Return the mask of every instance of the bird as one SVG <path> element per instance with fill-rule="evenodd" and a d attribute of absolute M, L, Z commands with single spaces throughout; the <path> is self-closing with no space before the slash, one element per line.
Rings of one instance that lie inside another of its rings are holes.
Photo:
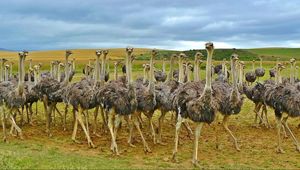
<path fill-rule="evenodd" d="M 300 152 L 300 147 L 299 143 L 291 130 L 288 125 L 287 120 L 290 117 L 299 117 L 300 115 L 300 94 L 294 92 L 298 90 L 296 86 L 292 84 L 286 83 L 288 84 L 282 84 L 281 73 L 282 68 L 285 68 L 279 62 L 276 67 L 276 75 L 277 79 L 276 80 L 275 85 L 266 85 L 265 88 L 266 88 L 264 96 L 264 102 L 269 106 L 274 109 L 276 119 L 277 139 L 277 143 L 276 152 L 280 153 L 284 153 L 282 146 L 281 132 L 282 126 L 283 125 L 285 129 L 287 129 L 292 138 L 298 152 Z"/>
<path fill-rule="evenodd" d="M 255 69 L 255 74 L 258 79 L 259 82 L 259 78 L 264 76 L 265 74 L 265 70 L 262 65 L 263 56 L 259 56 L 260 62 L 260 67 Z"/>
<path fill-rule="evenodd" d="M 206 72 L 206 80 L 205 85 L 201 85 L 193 84 L 196 86 L 192 89 L 185 89 L 187 93 L 192 90 L 194 94 L 190 99 L 185 101 L 182 106 L 178 108 L 178 113 L 179 111 L 175 132 L 175 145 L 172 158 L 174 160 L 176 160 L 176 156 L 178 151 L 178 141 L 179 131 L 182 123 L 187 119 L 189 119 L 196 123 L 195 138 L 192 163 L 196 166 L 198 166 L 198 142 L 201 130 L 204 123 L 208 123 L 208 124 L 212 123 L 215 118 L 215 115 L 218 109 L 218 104 L 215 99 L 214 94 L 215 96 L 214 90 L 212 87 L 211 76 L 212 68 L 211 70 L 212 61 L 212 57 L 214 49 L 213 43 L 206 43 L 205 45 L 208 55 L 207 59 Z"/>
<path fill-rule="evenodd" d="M 245 76 L 246 81 L 251 84 L 256 81 L 256 76 L 254 68 L 255 66 L 254 67 L 255 63 L 255 60 L 253 60 L 252 63 L 252 71 L 246 73 Z"/>
<path fill-rule="evenodd" d="M 232 138 L 234 142 L 235 147 L 237 151 L 241 151 L 238 145 L 237 140 L 231 131 L 228 127 L 228 121 L 230 116 L 233 115 L 240 113 L 243 103 L 244 98 L 240 93 L 238 89 L 237 80 L 237 75 L 236 64 L 239 59 L 238 55 L 236 54 L 232 54 L 231 59 L 231 68 L 232 80 L 233 82 L 231 86 L 228 82 L 224 82 L 218 81 L 214 82 L 212 86 L 217 92 L 218 90 L 220 95 L 217 99 L 219 100 L 219 107 L 218 111 L 223 115 L 223 119 L 222 124 L 225 130 Z"/>
<path fill-rule="evenodd" d="M 28 51 L 23 51 L 18 53 L 19 57 L 19 68 L 18 66 L 19 80 L 17 86 L 10 86 L 9 91 L 4 92 L 4 96 L 3 101 L 4 99 L 5 106 L 8 111 L 6 116 L 6 110 L 5 112 L 2 108 L 3 116 L 3 120 L 2 124 L 3 128 L 3 133 L 4 135 L 3 140 L 5 141 L 7 140 L 6 131 L 6 127 L 5 127 L 7 116 L 11 122 L 12 126 L 12 128 L 16 130 L 20 138 L 23 139 L 22 131 L 20 127 L 16 124 L 16 121 L 13 115 L 13 113 L 15 114 L 19 112 L 19 109 L 23 107 L 26 100 L 24 90 L 24 83 L 25 69 L 24 62 L 26 58 L 28 55 Z"/>
<path fill-rule="evenodd" d="M 133 81 L 132 76 L 132 58 L 133 48 L 127 46 L 126 51 L 125 63 L 126 73 L 126 86 L 121 86 L 117 83 L 109 83 L 100 88 L 96 95 L 97 95 L 97 98 L 101 104 L 108 117 L 108 126 L 111 136 L 112 140 L 111 147 L 112 152 L 118 155 L 120 154 L 118 148 L 116 141 L 117 133 L 120 126 L 121 120 L 123 116 L 128 123 L 129 125 L 129 138 L 130 140 L 132 135 L 133 129 L 133 125 L 135 126 L 139 133 L 142 139 L 144 147 L 144 152 L 152 152 L 148 145 L 144 137 L 140 128 L 138 117 L 137 111 L 136 113 L 137 105 L 136 88 Z M 128 144 L 133 147 L 132 141 L 128 140 Z"/>

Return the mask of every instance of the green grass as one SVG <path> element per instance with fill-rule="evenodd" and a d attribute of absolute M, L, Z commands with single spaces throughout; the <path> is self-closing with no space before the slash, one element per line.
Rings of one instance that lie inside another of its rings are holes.
<path fill-rule="evenodd" d="M 266 58 L 265 60 L 276 60 L 277 57 L 280 57 L 281 60 L 287 60 L 293 57 L 299 60 L 300 58 L 300 48 L 260 48 L 256 49 L 251 49 L 247 50 L 258 55 L 262 55 L 267 57 Z M 272 57 L 273 56 L 275 57 Z"/>

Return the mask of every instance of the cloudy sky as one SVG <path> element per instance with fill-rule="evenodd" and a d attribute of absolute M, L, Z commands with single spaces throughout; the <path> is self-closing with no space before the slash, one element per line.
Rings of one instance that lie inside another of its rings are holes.
<path fill-rule="evenodd" d="M 273 47 L 277 46 L 300 47 L 300 0 L 206 0 L 163 0 L 150 0 L 146 1 L 138 0 L 68 0 L 21 0 L 1 0 L 0 5 L 0 48 L 16 50 L 24 49 L 33 50 L 58 49 L 123 47 L 127 46 L 172 49 L 184 49 L 203 48 L 203 43 L 212 40 L 217 48 L 233 48 Z"/>

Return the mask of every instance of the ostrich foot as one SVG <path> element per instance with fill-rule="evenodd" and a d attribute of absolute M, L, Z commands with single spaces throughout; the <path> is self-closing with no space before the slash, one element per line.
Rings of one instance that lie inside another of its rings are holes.
<path fill-rule="evenodd" d="M 94 135 L 98 137 L 102 137 L 101 136 L 99 133 L 95 132 L 93 132 L 93 136 Z"/>
<path fill-rule="evenodd" d="M 198 160 L 192 160 L 192 164 L 195 166 L 193 167 L 200 168 L 200 165 Z"/>
<path fill-rule="evenodd" d="M 178 163 L 179 162 L 177 158 L 177 152 L 173 151 L 172 157 L 172 161 L 176 163 Z"/>
<path fill-rule="evenodd" d="M 91 148 L 96 148 L 96 147 L 90 139 L 88 142 L 88 146 Z"/>
<path fill-rule="evenodd" d="M 284 154 L 285 152 L 281 147 L 277 147 L 276 150 L 277 154 L 278 153 Z"/>
<path fill-rule="evenodd" d="M 25 140 L 24 139 L 22 132 L 19 133 L 19 137 L 21 140 Z"/>
<path fill-rule="evenodd" d="M 300 152 L 300 146 L 298 144 L 296 147 L 296 151 Z"/>
<path fill-rule="evenodd" d="M 130 143 L 129 142 L 129 146 L 133 148 L 137 148 L 136 147 L 134 144 Z"/>
<path fill-rule="evenodd" d="M 161 139 L 157 139 L 157 144 L 164 146 L 168 145 L 167 144 L 167 143 L 162 142 L 162 140 Z"/>
<path fill-rule="evenodd" d="M 146 144 L 144 147 L 144 152 L 147 153 L 151 153 L 152 152 L 148 145 Z"/>
<path fill-rule="evenodd" d="M 115 144 L 111 144 L 111 147 L 110 148 L 113 153 L 115 153 L 115 155 L 120 156 L 120 154 L 116 145 Z"/>
<path fill-rule="evenodd" d="M 238 144 L 236 142 L 235 147 L 238 152 L 242 151 L 241 150 Z"/>
<path fill-rule="evenodd" d="M 72 139 L 73 142 L 77 144 L 81 144 L 83 143 L 75 139 Z"/>

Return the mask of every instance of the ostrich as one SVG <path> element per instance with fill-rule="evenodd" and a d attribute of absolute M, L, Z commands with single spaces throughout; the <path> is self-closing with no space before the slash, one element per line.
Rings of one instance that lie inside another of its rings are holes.
<path fill-rule="evenodd" d="M 200 65 L 204 62 L 200 59 L 203 57 L 203 54 L 199 52 L 198 51 L 195 55 L 194 64 L 194 81 L 198 82 L 199 80 L 200 82 L 200 73 L 199 75 L 200 69 Z"/>
<path fill-rule="evenodd" d="M 5 64 L 5 68 L 4 71 L 5 69 L 4 76 L 4 81 L 8 81 L 9 77 L 10 72 L 9 74 L 10 67 L 11 66 L 7 64 L 6 66 Z"/>
<path fill-rule="evenodd" d="M 296 66 L 295 69 L 295 76 L 296 82 L 299 82 L 299 75 L 298 77 L 299 71 L 299 66 Z"/>
<path fill-rule="evenodd" d="M 290 74 L 290 84 L 294 84 L 295 82 L 295 68 L 296 60 L 293 58 L 291 58 L 290 61 L 291 65 Z"/>
<path fill-rule="evenodd" d="M 277 80 L 275 85 L 266 85 L 265 88 L 266 88 L 264 96 L 264 100 L 267 105 L 274 109 L 277 123 L 277 146 L 276 151 L 279 153 L 284 153 L 282 146 L 281 130 L 282 124 L 286 130 L 287 129 L 292 138 L 298 152 L 300 152 L 300 147 L 299 143 L 294 135 L 290 129 L 288 125 L 287 120 L 289 117 L 299 117 L 300 115 L 300 98 L 299 93 L 294 92 L 298 90 L 296 86 L 292 84 L 282 84 L 281 75 L 280 70 L 285 67 L 281 66 L 283 65 L 277 64 L 276 70 L 276 74 Z"/>
<path fill-rule="evenodd" d="M 218 98 L 220 101 L 219 106 L 219 111 L 224 117 L 223 116 L 223 121 L 222 123 L 224 128 L 229 134 L 232 138 L 234 141 L 234 143 L 236 150 L 240 151 L 240 149 L 238 145 L 237 140 L 231 131 L 228 127 L 228 124 L 229 116 L 234 115 L 240 113 L 243 103 L 244 97 L 241 96 L 238 89 L 237 80 L 236 62 L 238 61 L 238 55 L 234 53 L 231 57 L 231 69 L 233 85 L 232 86 L 228 83 L 218 82 L 213 83 L 213 88 L 220 91 L 220 98 Z"/>
<path fill-rule="evenodd" d="M 253 59 L 252 64 L 252 71 L 248 72 L 245 74 L 245 78 L 247 82 L 253 84 L 251 83 L 255 82 L 256 78 L 255 70 L 254 69 L 255 65 L 255 61 Z"/>
<path fill-rule="evenodd" d="M 51 62 L 52 66 L 52 76 L 48 77 L 47 76 L 42 78 L 32 89 L 33 90 L 38 94 L 39 98 L 43 101 L 44 105 L 46 120 L 46 132 L 48 136 L 52 136 L 50 129 L 51 121 L 51 116 L 53 112 L 56 108 L 56 104 L 63 101 L 61 92 L 60 94 L 54 93 L 61 89 L 65 89 L 69 82 L 69 67 L 68 62 L 69 56 L 73 53 L 69 50 L 67 50 L 65 56 L 65 74 L 66 76 L 63 82 L 61 83 L 57 81 L 57 73 L 55 73 L 54 68 L 53 62 Z M 57 63 L 59 62 L 55 62 L 55 64 Z"/>
<path fill-rule="evenodd" d="M 213 50 L 214 50 L 213 43 L 206 43 L 205 45 L 208 54 L 206 68 L 206 79 L 205 86 L 198 84 L 200 83 L 196 83 L 191 87 L 189 89 L 185 88 L 186 94 L 184 91 L 178 95 L 179 101 L 184 100 L 183 102 L 179 102 L 178 112 L 178 119 L 176 124 L 175 137 L 175 145 L 173 153 L 173 160 L 176 160 L 176 156 L 178 151 L 178 143 L 179 131 L 182 123 L 187 119 L 191 120 L 197 124 L 195 132 L 195 136 L 193 156 L 192 163 L 198 167 L 198 142 L 201 130 L 204 123 L 210 124 L 214 120 L 216 112 L 218 109 L 218 104 L 215 99 L 216 94 L 212 87 L 211 78 L 212 80 L 211 73 L 212 71 L 211 66 Z M 184 97 L 187 93 L 194 94 L 190 97 Z M 179 96 L 183 95 L 183 97 Z M 187 83 L 190 84 L 192 83 Z"/>
<path fill-rule="evenodd" d="M 22 52 L 19 52 L 19 79 L 17 87 L 13 90 L 14 87 L 10 87 L 13 88 L 5 93 L 4 100 L 7 110 L 8 108 L 8 115 L 6 115 L 5 111 L 1 110 L 3 111 L 3 115 L 2 122 L 4 138 L 2 139 L 5 141 L 7 140 L 6 131 L 6 127 L 5 127 L 7 116 L 8 116 L 11 122 L 12 126 L 18 133 L 21 139 L 23 139 L 22 131 L 20 127 L 16 124 L 14 116 L 11 114 L 15 113 L 19 113 L 19 108 L 23 107 L 24 104 L 26 99 L 24 93 L 24 76 L 25 70 L 24 63 L 25 59 L 28 54 L 27 50 Z"/>
<path fill-rule="evenodd" d="M 262 60 L 263 56 L 261 56 L 259 57 L 260 61 L 260 67 L 256 69 L 255 70 L 255 74 L 258 79 L 259 82 L 259 78 L 264 76 L 265 74 L 265 70 L 262 65 Z"/>
<path fill-rule="evenodd" d="M 131 121 L 132 120 L 140 135 L 143 141 L 144 147 L 144 152 L 151 152 L 150 148 L 149 148 L 147 143 L 144 138 L 139 124 L 138 117 L 138 112 L 136 112 L 137 104 L 136 92 L 136 88 L 133 82 L 132 75 L 132 58 L 133 48 L 126 48 L 126 52 L 127 54 L 125 59 L 125 63 L 127 83 L 126 87 L 121 86 L 117 83 L 111 83 L 107 84 L 100 88 L 97 94 L 97 98 L 104 107 L 105 112 L 107 112 L 108 118 L 108 126 L 111 136 L 112 140 L 111 149 L 117 156 L 119 153 L 116 141 L 117 131 L 120 125 L 122 117 L 129 123 L 130 131 L 129 139 L 128 141 L 129 145 L 133 146 L 130 140 L 132 135 L 133 127 Z M 113 118 L 115 118 L 115 127 L 113 127 Z"/>
<path fill-rule="evenodd" d="M 164 69 L 166 69 L 165 66 L 165 62 L 166 58 L 163 58 L 162 65 L 162 70 L 156 70 L 154 73 L 155 80 L 159 82 L 164 82 L 167 78 L 166 70 Z"/>
<path fill-rule="evenodd" d="M 154 80 L 154 63 L 153 61 L 156 56 L 157 56 L 158 52 L 157 50 L 152 50 L 152 53 L 150 59 L 150 72 L 149 83 L 146 87 L 142 84 L 137 84 L 136 88 L 137 104 L 137 112 L 141 113 L 141 112 L 148 118 L 149 124 L 149 129 L 150 129 L 154 144 L 156 144 L 156 136 L 152 120 L 153 115 L 156 108 L 156 98 Z"/>

